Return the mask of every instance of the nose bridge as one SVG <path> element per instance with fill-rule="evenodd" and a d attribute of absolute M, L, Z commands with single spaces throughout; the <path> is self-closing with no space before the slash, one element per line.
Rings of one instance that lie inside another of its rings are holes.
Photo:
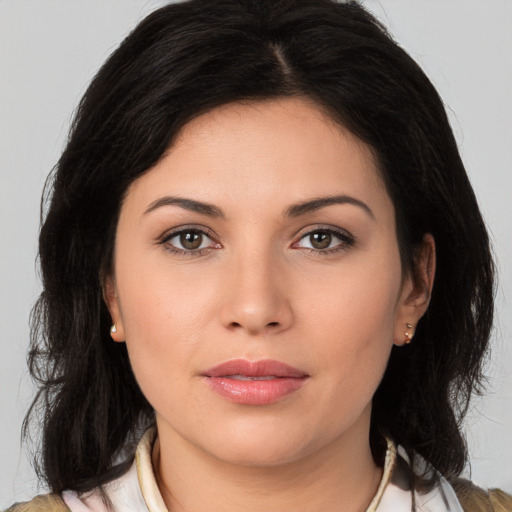
<path fill-rule="evenodd" d="M 276 333 L 288 328 L 291 324 L 293 317 L 283 274 L 280 270 L 281 266 L 277 255 L 273 253 L 271 249 L 264 249 L 260 247 L 258 250 L 242 250 L 233 255 L 230 262 L 230 277 L 226 292 L 221 316 L 223 324 L 230 329 L 241 329 L 252 335 L 271 332 Z"/>

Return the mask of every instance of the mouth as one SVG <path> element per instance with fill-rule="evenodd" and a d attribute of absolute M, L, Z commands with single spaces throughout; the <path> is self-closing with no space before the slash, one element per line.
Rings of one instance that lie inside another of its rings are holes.
<path fill-rule="evenodd" d="M 273 375 L 257 377 L 257 376 L 235 375 L 228 375 L 224 377 L 227 378 L 236 380 L 249 381 L 254 381 L 259 380 L 257 381 L 272 380 L 277 378 L 281 378 L 282 377 L 273 376 Z"/>
<path fill-rule="evenodd" d="M 300 389 L 309 377 L 307 373 L 281 362 L 273 360 L 262 360 L 254 362 L 240 359 L 225 362 L 206 371 L 203 375 L 211 390 L 222 397 L 234 403 L 249 405 L 268 405 L 276 402 Z"/>

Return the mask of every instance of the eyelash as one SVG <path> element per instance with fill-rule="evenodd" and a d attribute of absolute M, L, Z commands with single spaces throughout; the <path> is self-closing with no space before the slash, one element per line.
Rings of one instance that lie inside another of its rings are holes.
<path fill-rule="evenodd" d="M 174 246 L 169 243 L 173 238 L 185 233 L 194 233 L 203 235 L 212 240 L 213 244 L 220 246 L 220 243 L 216 241 L 212 232 L 206 229 L 195 226 L 184 226 L 163 235 L 159 241 L 159 244 L 164 246 L 164 249 L 174 255 L 186 258 L 187 257 L 198 257 L 202 255 L 210 249 L 215 248 L 221 248 L 219 247 L 214 247 L 210 246 L 199 249 L 193 250 L 181 249 Z"/>
<path fill-rule="evenodd" d="M 195 226 L 183 226 L 162 236 L 158 243 L 164 246 L 165 250 L 174 255 L 182 257 L 199 257 L 211 249 L 221 248 L 221 244 L 215 240 L 213 233 L 206 229 Z M 325 255 L 331 254 L 346 250 L 355 244 L 356 240 L 354 236 L 344 230 L 330 226 L 326 227 L 317 227 L 302 234 L 297 242 L 292 243 L 292 248 L 305 250 L 311 253 Z M 180 249 L 168 243 L 174 238 L 185 233 L 194 233 L 203 235 L 210 239 L 216 247 L 209 246 L 194 250 Z M 309 247 L 298 247 L 299 242 L 316 233 L 323 233 L 331 235 L 340 240 L 340 243 L 331 248 L 321 249 L 317 249 Z"/>
<path fill-rule="evenodd" d="M 308 231 L 300 236 L 299 240 L 292 245 L 292 247 L 296 246 L 299 242 L 316 233 L 323 233 L 331 235 L 338 239 L 340 243 L 331 248 L 323 249 L 319 249 L 303 247 L 302 249 L 311 253 L 325 255 L 334 254 L 346 250 L 354 245 L 356 241 L 355 237 L 346 231 L 332 226 L 326 226 L 324 227 L 317 227 L 314 229 Z"/>

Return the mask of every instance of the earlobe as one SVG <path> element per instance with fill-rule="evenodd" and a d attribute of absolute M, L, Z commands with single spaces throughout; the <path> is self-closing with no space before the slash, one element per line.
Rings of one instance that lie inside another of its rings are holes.
<path fill-rule="evenodd" d="M 110 329 L 110 335 L 115 342 L 124 342 L 125 340 L 123 324 L 120 312 L 118 295 L 114 280 L 112 276 L 107 276 L 104 281 L 103 286 L 103 298 L 111 315 L 112 321 L 112 325 Z"/>
<path fill-rule="evenodd" d="M 427 310 L 429 305 L 434 281 L 436 264 L 435 243 L 433 236 L 428 233 L 424 235 L 421 245 L 417 249 L 415 255 L 414 267 L 406 278 L 404 282 L 395 320 L 395 328 L 394 343 L 399 346 L 406 345 L 411 343 L 418 323 Z"/>

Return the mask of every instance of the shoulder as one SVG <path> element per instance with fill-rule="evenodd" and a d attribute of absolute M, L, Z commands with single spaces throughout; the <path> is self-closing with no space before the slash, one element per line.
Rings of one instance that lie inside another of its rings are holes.
<path fill-rule="evenodd" d="M 485 490 L 477 486 L 468 480 L 460 478 L 456 478 L 449 481 L 455 491 L 462 507 L 465 512 L 512 512 L 512 496 L 499 489 Z"/>
<path fill-rule="evenodd" d="M 482 489 L 469 480 L 458 477 L 445 478 L 431 465 L 416 453 L 412 463 L 403 448 L 398 446 L 396 459 L 391 480 L 391 487 L 397 488 L 404 491 L 409 490 L 414 486 L 415 490 L 413 494 L 417 510 L 430 511 L 485 512 L 512 512 L 512 496 L 499 489 Z M 388 510 L 396 511 L 396 507 Z"/>
<path fill-rule="evenodd" d="M 47 494 L 38 496 L 28 502 L 14 504 L 4 512 L 70 512 L 70 510 L 59 496 L 55 494 Z"/>

